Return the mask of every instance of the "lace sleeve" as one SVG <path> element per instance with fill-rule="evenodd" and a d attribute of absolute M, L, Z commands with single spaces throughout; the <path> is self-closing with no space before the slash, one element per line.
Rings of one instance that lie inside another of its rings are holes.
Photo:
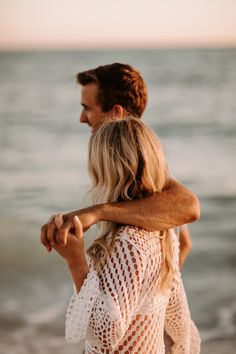
<path fill-rule="evenodd" d="M 77 293 L 74 287 L 74 293 L 71 298 L 70 303 L 67 310 L 66 317 L 66 329 L 65 336 L 67 341 L 74 343 L 78 342 L 84 339 L 86 335 L 87 328 L 90 320 L 92 310 L 97 297 L 99 294 L 99 280 L 96 271 L 89 272 L 79 293 Z"/>
<path fill-rule="evenodd" d="M 198 330 L 193 321 L 191 321 L 190 326 L 190 354 L 198 354 L 200 353 L 200 349 L 201 341 L 200 336 Z"/>
<path fill-rule="evenodd" d="M 94 275 L 91 284 L 89 279 L 84 285 L 79 294 L 73 296 L 70 305 L 68 309 L 66 325 L 66 339 L 74 342 L 85 338 L 87 329 L 90 337 L 95 341 L 97 346 L 101 346 L 111 350 L 115 347 L 124 335 L 131 322 L 133 311 L 137 305 L 146 266 L 146 257 L 134 244 L 127 239 L 118 238 L 111 256 L 103 268 L 98 280 L 98 275 Z"/>
<path fill-rule="evenodd" d="M 176 280 L 170 297 L 168 306 L 166 311 L 165 324 L 165 331 L 170 337 L 173 343 L 170 351 L 166 351 L 175 354 L 200 354 L 200 338 L 197 330 L 194 324 L 191 320 L 188 304 L 181 277 L 179 275 L 178 284 Z"/>

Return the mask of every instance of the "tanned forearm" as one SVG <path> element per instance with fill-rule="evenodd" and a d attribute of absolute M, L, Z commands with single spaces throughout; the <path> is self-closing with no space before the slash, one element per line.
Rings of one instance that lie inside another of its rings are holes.
<path fill-rule="evenodd" d="M 163 230 L 171 228 L 196 221 L 200 215 L 200 207 L 198 199 L 192 192 L 176 181 L 171 179 L 170 182 L 164 191 L 160 193 L 156 193 L 151 196 L 142 199 L 118 203 L 109 203 L 98 206 L 99 210 L 99 220 L 104 220 L 111 221 L 122 224 L 130 224 L 150 230 Z"/>
<path fill-rule="evenodd" d="M 87 264 L 81 269 L 81 265 L 79 264 L 72 264 L 67 266 L 70 272 L 71 276 L 76 288 L 77 292 L 79 293 L 80 290 L 83 285 L 84 282 L 87 277 L 87 275 L 89 271 Z"/>

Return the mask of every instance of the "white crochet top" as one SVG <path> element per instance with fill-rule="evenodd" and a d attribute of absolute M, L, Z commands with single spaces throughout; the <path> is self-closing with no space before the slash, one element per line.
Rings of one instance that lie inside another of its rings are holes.
<path fill-rule="evenodd" d="M 146 354 L 162 354 L 166 353 L 187 354 L 200 354 L 200 341 L 198 331 L 191 320 L 187 301 L 179 269 L 179 247 L 178 240 L 174 232 L 171 233 L 173 248 L 173 262 L 175 273 L 172 288 L 163 293 L 160 289 L 160 276 L 162 257 L 159 232 L 153 232 L 131 226 L 123 226 L 119 229 L 112 254 L 100 273 L 95 272 L 90 259 L 89 266 L 90 270 L 79 293 L 75 291 L 71 299 L 66 316 L 66 340 L 75 343 L 85 339 L 85 354 L 92 354 L 108 353 L 113 354 L 129 353 Z M 170 337 L 165 341 L 169 344 L 165 347 L 164 341 L 164 331 Z"/>

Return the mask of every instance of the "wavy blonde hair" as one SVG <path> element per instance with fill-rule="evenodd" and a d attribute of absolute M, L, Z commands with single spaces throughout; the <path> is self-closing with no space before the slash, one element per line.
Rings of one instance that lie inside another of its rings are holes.
<path fill-rule="evenodd" d="M 92 195 L 94 203 L 100 203 L 126 201 L 145 197 L 155 193 L 161 192 L 166 185 L 169 175 L 168 167 L 164 155 L 160 141 L 152 130 L 141 121 L 135 118 L 128 118 L 124 119 L 107 122 L 90 137 L 89 148 L 88 168 L 92 184 L 90 191 Z M 92 259 L 96 269 L 100 269 L 106 260 L 111 254 L 119 225 L 106 221 L 99 222 L 99 234 L 87 251 L 87 252 Z M 162 288 L 168 287 L 172 278 L 173 273 L 172 262 L 172 250 L 171 237 L 168 237 L 168 229 L 159 233 L 162 251 L 162 257 L 163 265 L 161 274 L 162 278 L 161 284 Z"/>

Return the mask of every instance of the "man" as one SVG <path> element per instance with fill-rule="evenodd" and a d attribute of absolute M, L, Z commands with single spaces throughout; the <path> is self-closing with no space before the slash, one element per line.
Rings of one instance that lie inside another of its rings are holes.
<path fill-rule="evenodd" d="M 161 193 L 156 193 L 151 196 L 142 199 L 118 203 L 109 203 L 91 206 L 87 208 L 67 213 L 63 217 L 63 224 L 58 231 L 53 217 L 41 228 L 41 241 L 50 252 L 52 247 L 56 242 L 66 246 L 67 237 L 69 230 L 73 228 L 73 219 L 75 215 L 79 216 L 81 222 L 85 231 L 92 225 L 102 220 L 110 221 L 122 224 L 130 224 L 150 230 L 161 230 L 178 227 L 178 226 L 195 221 L 199 218 L 200 212 L 200 208 L 198 200 L 194 194 L 174 179 L 170 179 L 168 184 Z M 121 119 L 128 116 L 132 116 L 140 119 L 147 104 L 147 89 L 144 81 L 139 72 L 128 65 L 115 63 L 77 74 L 77 81 L 82 86 L 81 97 L 81 104 L 83 108 L 80 118 L 80 122 L 88 124 L 93 132 L 106 121 L 114 119 Z M 183 236 L 184 243 L 182 245 L 183 255 L 182 260 L 185 259 L 191 239 L 187 236 Z"/>

